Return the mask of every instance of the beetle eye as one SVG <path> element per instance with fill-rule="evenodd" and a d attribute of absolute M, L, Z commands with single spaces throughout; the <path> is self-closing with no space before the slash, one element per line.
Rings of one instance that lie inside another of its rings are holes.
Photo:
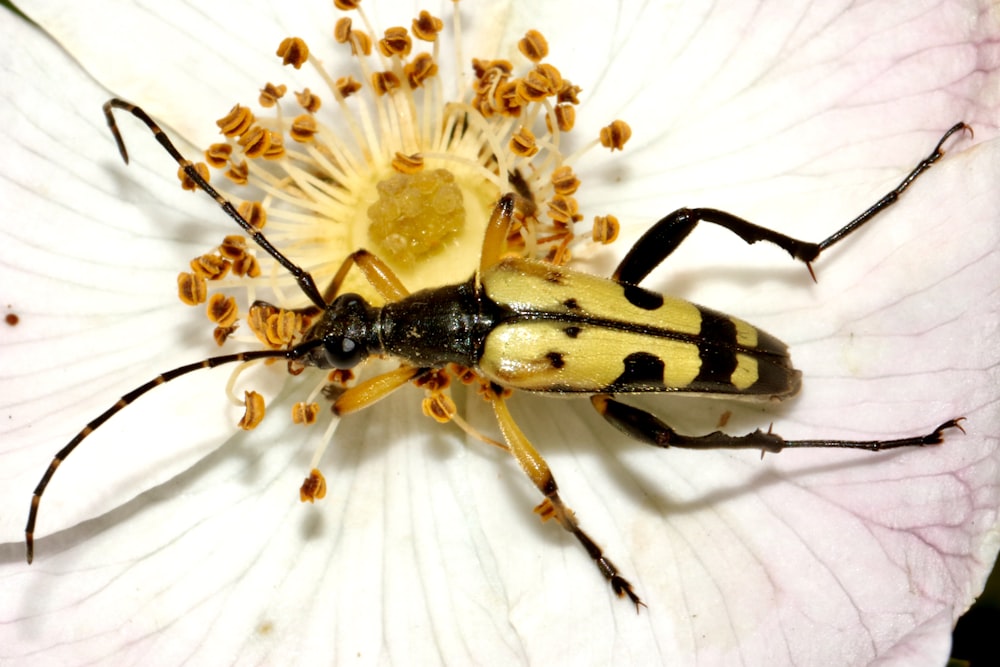
<path fill-rule="evenodd" d="M 348 369 L 356 366 L 364 359 L 363 350 L 354 339 L 342 336 L 330 338 L 324 341 L 323 348 L 326 354 L 330 367 L 341 369 Z"/>

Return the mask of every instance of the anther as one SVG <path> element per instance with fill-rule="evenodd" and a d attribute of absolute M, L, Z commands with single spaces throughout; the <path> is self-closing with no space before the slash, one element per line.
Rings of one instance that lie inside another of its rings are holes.
<path fill-rule="evenodd" d="M 571 195 L 575 193 L 580 186 L 580 182 L 576 177 L 571 167 L 564 165 L 557 168 L 552 172 L 550 180 L 554 190 L 557 194 L 566 195 Z"/>
<path fill-rule="evenodd" d="M 289 133 L 295 142 L 303 143 L 307 143 L 312 141 L 318 129 L 316 121 L 312 115 L 306 114 L 302 114 L 294 119 L 290 128 Z"/>
<path fill-rule="evenodd" d="M 208 318 L 219 326 L 224 328 L 232 326 L 236 321 L 238 317 L 238 309 L 235 299 L 229 295 L 229 297 L 216 293 L 209 298 L 206 310 Z"/>
<path fill-rule="evenodd" d="M 509 144 L 510 150 L 515 154 L 522 157 L 531 157 L 538 153 L 539 151 L 534 134 L 528 128 L 521 126 L 518 131 L 511 138 Z"/>
<path fill-rule="evenodd" d="M 245 412 L 238 424 L 239 428 L 246 430 L 251 430 L 257 427 L 261 422 L 266 414 L 264 398 L 256 392 L 252 391 L 245 391 Z"/>
<path fill-rule="evenodd" d="M 348 97 L 361 90 L 362 84 L 352 77 L 350 76 L 338 78 L 335 83 L 335 87 L 340 96 L 346 99 Z"/>
<path fill-rule="evenodd" d="M 221 133 L 228 137 L 235 137 L 241 135 L 249 129 L 255 120 L 253 113 L 247 108 L 237 104 L 230 111 L 227 115 L 216 121 Z"/>
<path fill-rule="evenodd" d="M 181 301 L 187 305 L 194 306 L 205 302 L 207 295 L 207 287 L 205 279 L 200 276 L 187 272 L 178 274 L 178 295 Z"/>
<path fill-rule="evenodd" d="M 318 112 L 321 107 L 321 98 L 312 92 L 308 87 L 299 92 L 295 93 L 296 99 L 299 105 L 306 111 L 311 114 Z"/>
<path fill-rule="evenodd" d="M 548 55 L 548 44 L 544 36 L 536 30 L 529 30 L 525 35 L 518 43 L 518 49 L 524 56 L 533 62 L 538 63 Z"/>
<path fill-rule="evenodd" d="M 297 402 L 292 406 L 292 420 L 294 424 L 311 425 L 317 421 L 319 411 L 319 407 L 318 403 L 312 402 L 313 403 Z"/>
<path fill-rule="evenodd" d="M 377 95 L 381 96 L 391 92 L 400 87 L 401 83 L 398 77 L 391 71 L 374 72 L 371 77 L 372 81 L 372 85 Z"/>
<path fill-rule="evenodd" d="M 625 144 L 631 136 L 631 129 L 627 123 L 621 120 L 615 120 L 609 125 L 601 129 L 600 134 L 600 141 L 603 147 L 613 150 L 622 150 Z"/>
<path fill-rule="evenodd" d="M 404 67 L 404 71 L 411 88 L 415 89 L 421 87 L 424 81 L 436 75 L 439 68 L 429 53 L 419 53 L 413 60 Z"/>
<path fill-rule="evenodd" d="M 303 64 L 308 60 L 309 54 L 309 50 L 304 40 L 297 37 L 286 37 L 280 44 L 275 54 L 283 59 L 283 65 L 291 65 L 296 69 L 300 69 Z"/>
<path fill-rule="evenodd" d="M 562 132 L 568 132 L 572 130 L 575 125 L 575 107 L 567 103 L 556 105 L 553 111 L 558 129 Z M 548 116 L 546 116 L 546 121 L 549 131 L 552 132 L 552 128 L 549 125 L 550 121 Z"/>
<path fill-rule="evenodd" d="M 415 38 L 425 41 L 432 42 L 437 41 L 437 35 L 443 28 L 443 21 L 427 12 L 426 10 L 422 10 L 417 18 L 412 21 L 412 31 Z"/>
<path fill-rule="evenodd" d="M 620 230 L 620 224 L 617 218 L 612 215 L 595 216 L 592 232 L 593 241 L 603 244 L 609 244 L 616 240 Z"/>
<path fill-rule="evenodd" d="M 402 58 L 410 54 L 412 46 L 412 42 L 406 29 L 402 27 L 391 27 L 385 30 L 384 38 L 378 41 L 379 50 L 386 57 L 396 56 Z"/>
<path fill-rule="evenodd" d="M 258 100 L 261 106 L 265 108 L 270 108 L 275 106 L 278 100 L 282 98 L 287 91 L 287 86 L 283 85 L 276 85 L 271 83 L 267 83 L 264 88 L 260 90 L 260 94 Z"/>
<path fill-rule="evenodd" d="M 206 162 L 212 167 L 218 169 L 225 167 L 232 153 L 233 149 L 231 145 L 226 143 L 216 143 L 209 146 L 205 153 Z"/>

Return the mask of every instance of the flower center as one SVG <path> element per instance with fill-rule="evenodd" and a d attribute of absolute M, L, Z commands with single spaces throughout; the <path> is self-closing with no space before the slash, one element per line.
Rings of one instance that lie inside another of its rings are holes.
<path fill-rule="evenodd" d="M 377 253 L 392 264 L 407 266 L 443 249 L 445 242 L 452 238 L 464 228 L 466 216 L 462 191 L 451 172 L 442 168 L 430 171 L 422 170 L 412 174 L 397 174 L 377 182 L 378 199 L 367 211 L 369 222 L 369 237 Z"/>
<path fill-rule="evenodd" d="M 466 281 L 477 269 L 485 226 L 500 195 L 510 191 L 518 195 L 515 229 L 507 239 L 507 252 L 560 264 L 570 261 L 572 244 L 583 241 L 574 229 L 582 219 L 575 195 L 581 183 L 572 167 L 587 150 L 599 144 L 611 150 L 621 149 L 631 134 L 627 124 L 616 120 L 574 153 L 564 154 L 565 135 L 574 129 L 579 88 L 547 61 L 549 46 L 542 34 L 531 29 L 518 44 L 521 61 L 472 58 L 471 86 L 464 83 L 460 15 L 456 9 L 450 36 L 443 21 L 423 10 L 408 28 L 392 26 L 378 34 L 356 0 L 335 0 L 335 6 L 347 13 L 334 25 L 333 38 L 350 56 L 331 72 L 300 38 L 285 38 L 276 54 L 296 70 L 306 65 L 315 74 L 321 95 L 308 88 L 289 96 L 285 85 L 266 83 L 259 94 L 260 115 L 239 104 L 217 123 L 225 140 L 208 148 L 205 161 L 250 195 L 245 199 L 230 197 L 242 215 L 263 231 L 272 244 L 313 276 L 322 291 L 352 252 L 364 247 L 376 255 L 410 291 Z M 217 248 L 191 262 L 191 271 L 178 276 L 180 298 L 190 305 L 206 302 L 220 346 L 231 336 L 281 349 L 297 343 L 316 318 L 291 276 L 245 238 L 232 234 Z M 339 292 L 356 292 L 376 304 L 382 300 L 358 270 L 350 270 Z M 595 217 L 589 242 L 610 243 L 617 234 L 617 220 L 608 214 Z M 442 42 L 450 38 L 457 61 L 443 69 L 455 72 L 454 90 L 448 95 L 440 73 Z M 207 281 L 217 288 L 245 290 L 244 312 L 233 296 L 209 290 Z M 236 333 L 240 320 L 246 320 L 254 337 Z"/>

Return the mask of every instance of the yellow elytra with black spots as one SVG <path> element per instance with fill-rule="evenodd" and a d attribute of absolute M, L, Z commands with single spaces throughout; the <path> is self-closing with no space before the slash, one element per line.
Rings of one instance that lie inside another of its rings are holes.
<path fill-rule="evenodd" d="M 414 293 L 375 312 L 328 310 L 317 329 L 328 333 L 340 323 L 370 323 L 352 334 L 352 340 L 369 344 L 365 354 L 382 354 L 401 357 L 418 366 L 438 367 L 451 362 L 477 369 L 481 376 L 504 387 L 537 392 L 586 394 L 680 391 L 762 398 L 784 398 L 798 391 L 801 374 L 791 366 L 785 343 L 739 319 L 638 287 L 541 262 L 507 257 L 464 283 Z M 310 362 L 324 366 L 321 347 Z"/>
<path fill-rule="evenodd" d="M 800 373 L 791 366 L 785 343 L 737 318 L 638 287 L 539 262 L 509 257 L 485 272 L 481 279 L 484 298 L 500 307 L 501 314 L 486 337 L 477 368 L 486 377 L 506 387 L 538 392 L 611 393 L 677 391 L 781 398 L 796 393 L 800 385 Z"/>

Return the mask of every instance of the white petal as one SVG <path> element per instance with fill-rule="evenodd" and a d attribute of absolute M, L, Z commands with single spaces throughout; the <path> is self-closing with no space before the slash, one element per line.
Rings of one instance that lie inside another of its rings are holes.
<path fill-rule="evenodd" d="M 733 433 L 768 424 L 787 437 L 869 437 L 923 431 L 962 413 L 969 432 L 933 449 L 890 453 L 788 452 L 764 459 L 750 453 L 659 451 L 616 437 L 585 404 L 516 397 L 514 414 L 550 461 L 566 500 L 650 605 L 639 616 L 611 595 L 573 539 L 529 515 L 539 497 L 507 457 L 438 429 L 410 434 L 419 413 L 408 391 L 346 421 L 324 466 L 332 490 L 321 506 L 302 509 L 293 498 L 313 435 L 265 421 L 264 431 L 228 440 L 218 373 L 164 389 L 134 405 L 82 450 L 59 472 L 40 519 L 39 559 L 29 570 L 19 562 L 21 518 L 5 512 L 1 658 L 116 662 L 347 662 L 494 662 L 859 664 L 877 659 L 939 663 L 949 623 L 977 593 L 997 547 L 997 385 L 996 379 L 998 154 L 983 65 L 959 9 L 934 4 L 906 16 L 875 3 L 863 10 L 820 3 L 795 13 L 782 2 L 748 17 L 686 3 L 679 10 L 652 8 L 637 16 L 592 14 L 569 47 L 558 46 L 558 28 L 519 3 L 507 14 L 504 35 L 517 37 L 520 20 L 548 34 L 556 64 L 597 55 L 606 68 L 571 78 L 585 87 L 582 115 L 630 120 L 636 138 L 586 202 L 630 220 L 633 239 L 648 222 L 681 205 L 720 207 L 808 240 L 821 239 L 893 185 L 953 120 L 966 119 L 977 129 L 975 143 L 961 137 L 891 213 L 817 262 L 818 286 L 780 252 L 745 245 L 724 231 L 700 229 L 649 283 L 743 316 L 789 341 L 807 388 L 793 404 L 769 411 L 659 397 L 642 402 L 683 430 L 707 430 L 729 408 Z M 206 245 L 191 232 L 215 238 L 227 223 L 210 204 L 176 190 L 171 161 L 137 140 L 131 169 L 119 166 L 97 110 L 105 96 L 26 28 L 3 24 L 27 58 L 4 75 L 5 177 L 3 283 L 23 320 L 4 332 L 4 397 L 20 397 L 6 412 L 4 507 L 23 507 L 52 450 L 119 394 L 160 370 L 210 353 L 177 313 L 172 274 Z M 246 62 L 273 62 L 270 34 L 328 33 L 330 21 L 242 23 L 210 59 L 194 45 L 205 26 L 183 12 L 147 31 L 101 62 L 66 35 L 67 47 L 116 92 L 144 102 L 164 92 L 153 112 L 202 144 L 205 122 L 273 77 Z M 94 50 L 108 37 L 81 24 L 75 34 Z M 471 32 L 481 7 L 470 2 L 459 5 Z M 119 83 L 111 79 L 131 52 L 134 69 Z M 489 429 L 483 406 L 471 401 L 472 419 Z M 219 427 L 187 422 L 215 418 Z"/>

